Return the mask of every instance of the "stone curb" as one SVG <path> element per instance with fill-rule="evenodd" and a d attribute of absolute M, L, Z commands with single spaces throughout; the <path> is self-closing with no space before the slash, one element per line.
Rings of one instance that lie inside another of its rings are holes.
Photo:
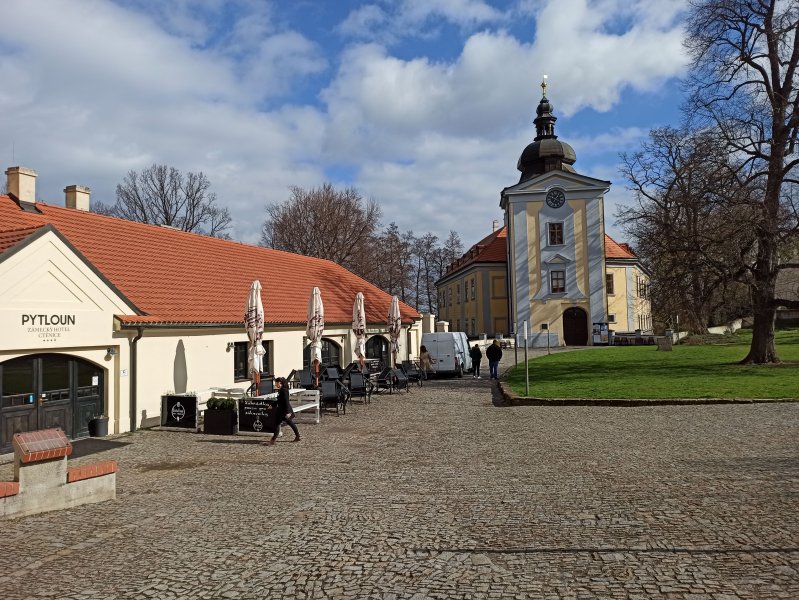
<path fill-rule="evenodd" d="M 502 397 L 502 403 L 495 403 L 495 406 L 608 406 L 627 407 L 673 405 L 710 405 L 733 404 L 780 403 L 799 402 L 799 398 L 779 399 L 724 398 L 711 398 L 689 399 L 684 398 L 666 399 L 601 399 L 579 398 L 547 398 L 527 397 L 516 395 L 506 383 L 498 381 L 499 390 Z"/>

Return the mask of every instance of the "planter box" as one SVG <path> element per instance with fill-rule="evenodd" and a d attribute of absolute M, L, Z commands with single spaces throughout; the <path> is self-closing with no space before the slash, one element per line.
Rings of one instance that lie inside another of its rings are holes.
<path fill-rule="evenodd" d="M 235 435 L 237 432 L 237 418 L 235 410 L 232 409 L 228 410 L 208 410 L 204 411 L 204 418 L 203 433 L 219 435 Z"/>

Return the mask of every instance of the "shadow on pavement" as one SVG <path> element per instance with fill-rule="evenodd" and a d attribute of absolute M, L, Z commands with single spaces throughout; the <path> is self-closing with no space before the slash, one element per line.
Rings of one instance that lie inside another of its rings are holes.
<path fill-rule="evenodd" d="M 131 442 L 127 442 L 111 440 L 107 440 L 98 438 L 85 438 L 72 442 L 73 450 L 69 458 L 78 458 L 117 448 L 123 447 L 131 444 Z"/>

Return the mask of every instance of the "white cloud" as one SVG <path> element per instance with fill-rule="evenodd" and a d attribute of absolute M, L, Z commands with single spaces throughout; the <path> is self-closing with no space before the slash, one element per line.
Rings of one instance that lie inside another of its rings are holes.
<path fill-rule="evenodd" d="M 220 201 L 230 208 L 235 220 L 234 238 L 257 242 L 265 203 L 286 200 L 289 185 L 319 186 L 329 164 L 355 169 L 355 185 L 382 204 L 385 218 L 417 233 L 459 231 L 467 245 L 484 236 L 501 213 L 498 207 L 500 189 L 517 182 L 516 159 L 534 135 L 532 120 L 540 93 L 537 86 L 541 73 L 550 74 L 550 96 L 561 118 L 588 106 L 601 110 L 612 108 L 625 88 L 648 90 L 683 71 L 680 31 L 673 21 L 681 2 L 665 2 L 661 13 L 643 0 L 630 4 L 620 0 L 538 0 L 537 37 L 526 42 L 503 30 L 484 30 L 468 35 L 457 58 L 446 61 L 406 52 L 416 59 L 398 58 L 381 45 L 360 43 L 335 56 L 300 32 L 274 22 L 278 6 L 258 0 L 240 0 L 234 4 L 233 23 L 222 35 L 217 22 L 228 6 L 223 0 L 211 0 L 199 6 L 186 0 L 129 0 L 116 5 L 108 0 L 6 1 L 3 15 L 12 22 L 0 41 L 0 79 L 8 83 L 0 92 L 0 114 L 14 116 L 0 121 L 0 161 L 37 168 L 41 198 L 59 203 L 65 184 L 90 185 L 93 199 L 113 202 L 115 186 L 129 169 L 141 169 L 155 162 L 206 173 Z M 351 14 L 346 27 L 433 27 L 443 19 L 465 29 L 507 22 L 507 14 L 521 14 L 521 3 L 502 15 L 484 2 L 454 1 L 436 3 L 404 2 L 395 13 L 390 2 L 377 2 Z M 635 144 L 642 131 L 629 128 L 567 139 L 578 152 L 577 169 L 592 175 L 588 166 Z M 320 96 L 326 109 L 315 109 L 316 98 L 297 100 L 294 89 L 324 74 L 329 62 L 339 66 Z"/>

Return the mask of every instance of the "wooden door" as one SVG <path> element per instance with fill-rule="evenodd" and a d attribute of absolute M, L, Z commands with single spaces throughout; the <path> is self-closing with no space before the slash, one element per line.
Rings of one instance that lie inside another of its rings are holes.
<path fill-rule="evenodd" d="M 72 360 L 69 356 L 52 354 L 40 356 L 39 377 L 40 378 L 38 429 L 61 428 L 69 438 L 73 438 L 72 407 L 73 371 Z"/>
<path fill-rule="evenodd" d="M 563 324 L 564 340 L 566 345 L 583 346 L 588 344 L 588 321 L 586 312 L 582 308 L 573 307 L 567 309 L 563 315 Z"/>
<path fill-rule="evenodd" d="M 27 356 L 0 363 L 0 453 L 12 452 L 12 438 L 14 433 L 31 431 L 38 429 L 38 410 L 35 362 L 34 356 Z"/>

